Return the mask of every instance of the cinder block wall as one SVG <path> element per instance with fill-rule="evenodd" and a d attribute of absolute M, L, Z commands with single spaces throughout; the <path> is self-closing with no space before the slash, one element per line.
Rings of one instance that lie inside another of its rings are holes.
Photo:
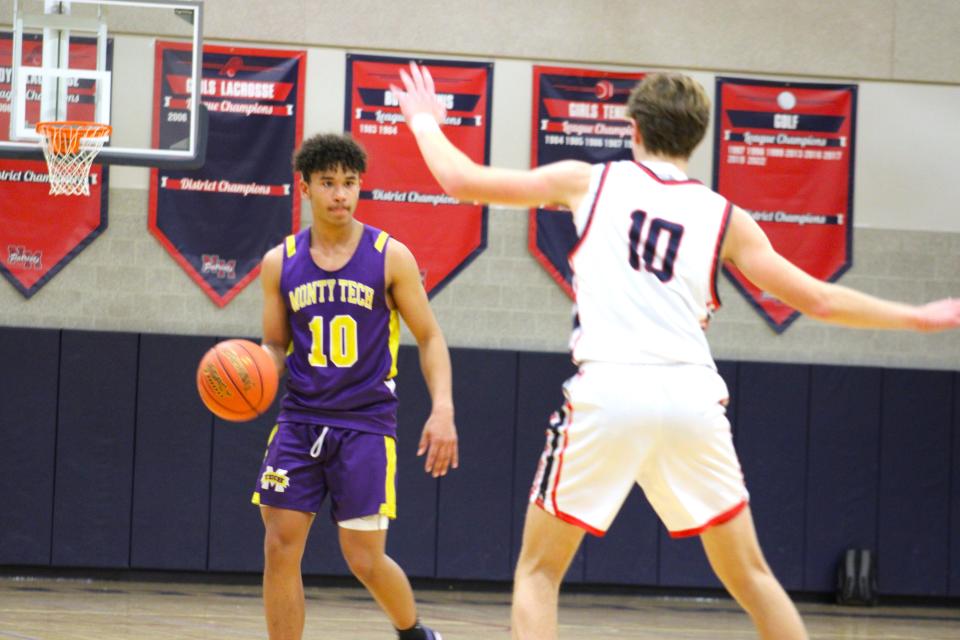
<path fill-rule="evenodd" d="M 381 2 L 360 0 L 347 11 L 331 1 L 279 0 L 265 13 L 259 0 L 207 0 L 205 34 L 208 42 L 308 49 L 306 132 L 342 128 L 344 55 L 347 51 L 478 58 L 495 62 L 491 155 L 494 164 L 517 167 L 529 166 L 530 68 L 537 63 L 584 65 L 639 70 L 674 68 L 693 73 L 711 93 L 716 74 L 859 83 L 860 89 L 855 202 L 854 266 L 840 283 L 913 303 L 960 293 L 960 185 L 952 174 L 960 162 L 960 64 L 960 2 L 950 0 L 750 1 L 679 0 L 667 6 L 650 0 L 582 2 L 559 0 L 548 4 L 494 0 L 483 2 L 421 0 L 395 4 L 388 13 Z M 147 232 L 146 170 L 114 167 L 110 181 L 109 229 L 28 301 L 12 287 L 0 282 L 0 325 L 211 335 L 260 335 L 260 297 L 256 281 L 223 309 L 217 308 Z M 491 209 L 486 250 L 432 301 L 451 345 L 484 348 L 565 351 L 572 303 L 527 251 L 527 216 L 521 210 Z M 960 338 L 957 334 L 923 335 L 846 330 L 801 319 L 783 334 L 776 336 L 724 278 L 719 287 L 725 304 L 708 333 L 717 358 L 955 369 L 960 361 Z M 710 183 L 712 132 L 691 161 L 691 175 Z M 119 41 L 151 35 L 151 25 L 120 25 L 112 32 Z M 11 14 L 11 1 L 0 0 L 0 29 Z"/>

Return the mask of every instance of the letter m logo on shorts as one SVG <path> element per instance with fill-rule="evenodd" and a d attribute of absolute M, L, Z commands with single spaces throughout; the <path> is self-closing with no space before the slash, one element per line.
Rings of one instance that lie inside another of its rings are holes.
<path fill-rule="evenodd" d="M 290 480 L 287 475 L 287 470 L 281 469 L 275 469 L 271 466 L 267 466 L 266 471 L 262 474 L 261 481 L 261 489 L 268 490 L 272 488 L 279 493 L 283 493 L 289 486 Z"/>

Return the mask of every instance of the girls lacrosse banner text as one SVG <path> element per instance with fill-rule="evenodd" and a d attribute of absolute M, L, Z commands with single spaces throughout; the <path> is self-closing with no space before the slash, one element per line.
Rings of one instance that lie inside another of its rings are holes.
<path fill-rule="evenodd" d="M 425 288 L 430 295 L 437 292 L 486 247 L 487 207 L 473 203 L 461 202 L 444 193 L 431 174 L 389 88 L 391 84 L 402 86 L 398 70 L 408 67 L 409 59 L 348 54 L 347 60 L 344 127 L 368 152 L 367 170 L 363 177 L 357 219 L 386 231 L 409 247 L 418 261 Z M 418 60 L 433 76 L 438 97 L 444 101 L 447 111 L 444 132 L 454 144 L 476 162 L 487 165 L 489 158 L 489 128 L 492 79 L 492 64 L 486 63 L 433 60 Z"/>
<path fill-rule="evenodd" d="M 834 281 L 852 265 L 852 213 L 857 85 L 835 85 L 764 81 L 717 77 L 713 188 L 749 213 L 759 223 L 779 253 L 818 279 Z M 776 332 L 783 332 L 800 313 L 751 285 L 735 268 L 726 267 L 725 274 Z"/>
<path fill-rule="evenodd" d="M 244 48 L 204 45 L 201 96 L 210 116 L 206 160 L 201 169 L 185 171 L 151 170 L 149 230 L 215 304 L 223 307 L 257 276 L 263 254 L 299 228 L 301 200 L 291 159 L 302 138 L 305 52 Z M 189 74 L 190 45 L 159 41 L 156 46 L 154 125 L 154 146 L 167 149 L 187 136 L 189 102 L 193 95 Z"/>

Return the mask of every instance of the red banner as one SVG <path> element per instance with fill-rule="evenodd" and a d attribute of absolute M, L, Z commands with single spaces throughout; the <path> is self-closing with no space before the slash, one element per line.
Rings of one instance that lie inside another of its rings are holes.
<path fill-rule="evenodd" d="M 368 152 L 368 169 L 364 176 L 357 218 L 386 231 L 409 247 L 418 260 L 427 293 L 435 294 L 486 247 L 487 208 L 473 203 L 462 203 L 444 193 L 429 171 L 389 89 L 390 84 L 400 84 L 399 70 L 408 66 L 410 60 L 401 58 L 348 55 L 347 66 L 345 120 L 344 127 Z M 429 69 L 435 81 L 438 96 L 445 101 L 448 113 L 444 131 L 457 147 L 478 163 L 487 164 L 489 159 L 489 119 L 492 90 L 492 65 L 488 63 L 432 60 L 417 60 Z"/>
<path fill-rule="evenodd" d="M 25 297 L 31 297 L 90 243 L 107 227 L 107 169 L 95 163 L 90 170 L 90 196 L 50 196 L 47 164 L 41 160 L 4 160 L 0 161 L 0 273 Z M 68 92 L 68 119 L 91 121 L 95 116 L 92 80 L 79 80 Z M 96 69 L 96 40 L 83 38 L 72 38 L 70 42 L 69 67 L 79 69 Z M 0 37 L 0 93 L 11 96 L 12 36 L 3 33 Z M 24 35 L 22 61 L 25 66 L 40 66 L 42 57 L 42 41 L 39 36 Z M 27 122 L 36 122 L 40 110 L 39 85 L 27 84 L 27 91 L 36 93 L 26 99 Z M 0 110 L 0 139 L 9 139 L 10 110 Z M 112 46 L 108 45 L 106 68 L 110 68 Z"/>
<path fill-rule="evenodd" d="M 533 66 L 533 117 L 531 151 L 531 168 L 569 158 L 597 164 L 632 158 L 632 133 L 625 106 L 632 89 L 644 74 L 583 69 Z M 567 258 L 578 239 L 571 215 L 552 208 L 540 207 L 529 212 L 528 249 L 566 293 L 573 299 L 573 274 Z"/>
<path fill-rule="evenodd" d="M 852 210 L 857 85 L 835 85 L 751 80 L 717 77 L 713 188 L 753 216 L 779 253 L 818 279 L 834 281 L 852 265 Z M 725 268 L 726 275 L 777 333 L 783 332 L 800 313 L 752 285 L 736 268 Z"/>

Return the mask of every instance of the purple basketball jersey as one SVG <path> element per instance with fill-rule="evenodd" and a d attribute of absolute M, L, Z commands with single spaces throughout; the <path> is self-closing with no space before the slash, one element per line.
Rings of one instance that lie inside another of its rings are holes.
<path fill-rule="evenodd" d="M 310 254 L 311 228 L 306 229 L 286 239 L 280 285 L 288 313 L 292 336 L 292 351 L 288 352 L 286 390 L 278 420 L 325 425 L 395 436 L 397 399 L 393 390 L 399 335 L 398 314 L 387 307 L 385 295 L 385 259 L 388 234 L 365 224 L 359 244 L 350 260 L 338 271 L 324 271 L 314 261 Z"/>

